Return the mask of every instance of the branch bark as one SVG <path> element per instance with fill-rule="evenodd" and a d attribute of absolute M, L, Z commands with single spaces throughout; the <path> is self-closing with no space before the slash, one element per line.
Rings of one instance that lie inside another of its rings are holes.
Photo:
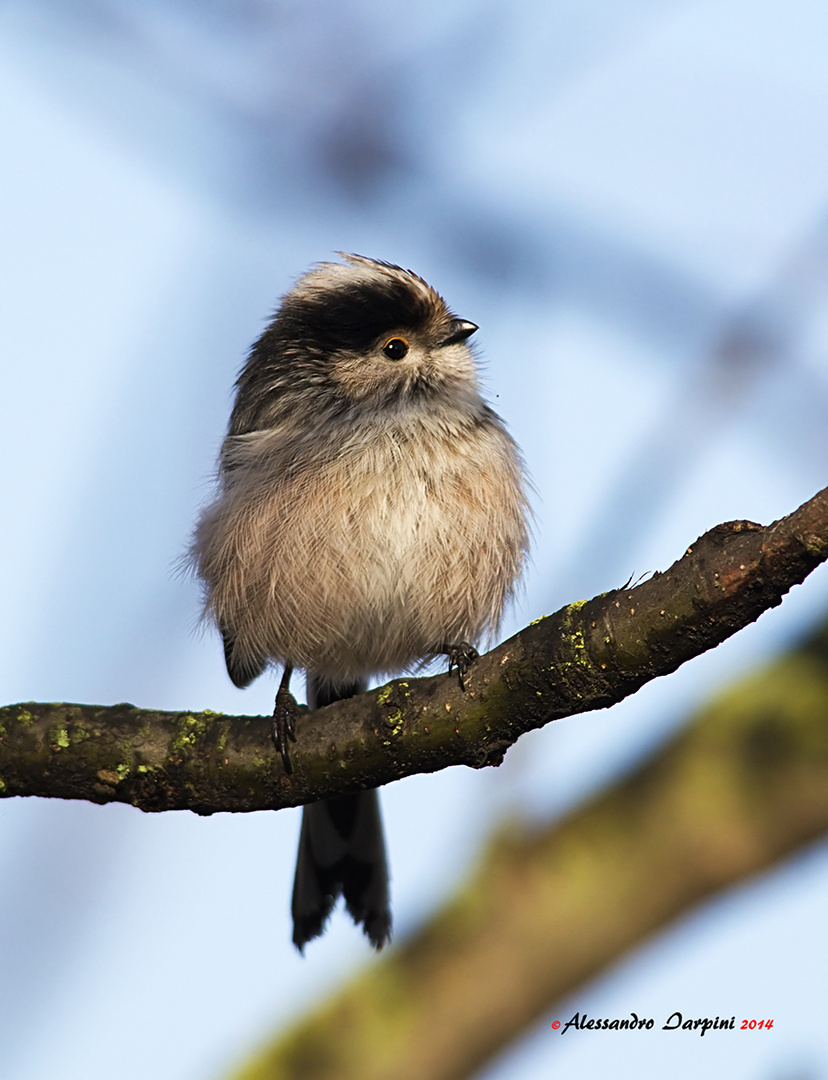
<path fill-rule="evenodd" d="M 701 536 L 671 568 L 641 584 L 575 603 L 537 621 L 481 658 L 468 673 L 465 693 L 447 675 L 400 680 L 315 713 L 311 723 L 299 718 L 297 742 L 292 749 L 293 773 L 287 777 L 270 742 L 270 718 L 143 710 L 130 705 L 21 704 L 0 708 L 0 794 L 127 802 L 149 812 L 185 808 L 201 814 L 283 808 L 459 764 L 481 767 L 500 763 L 507 748 L 523 733 L 562 717 L 610 706 L 689 659 L 713 647 L 780 602 L 785 593 L 828 557 L 828 487 L 788 516 L 766 527 L 742 520 L 720 525 Z"/>

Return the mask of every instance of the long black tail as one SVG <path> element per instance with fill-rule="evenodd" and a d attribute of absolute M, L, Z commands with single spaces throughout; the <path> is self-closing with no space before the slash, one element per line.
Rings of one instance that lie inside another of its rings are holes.
<path fill-rule="evenodd" d="M 387 861 L 377 790 L 369 790 L 304 806 L 292 901 L 293 941 L 301 953 L 308 941 L 323 933 L 327 919 L 339 895 L 343 896 L 348 911 L 357 925 L 361 924 L 372 945 L 379 951 L 390 937 L 391 929 Z M 336 686 L 322 685 L 309 675 L 308 680 L 308 704 L 314 709 L 365 691 L 364 683 L 349 683 Z"/>

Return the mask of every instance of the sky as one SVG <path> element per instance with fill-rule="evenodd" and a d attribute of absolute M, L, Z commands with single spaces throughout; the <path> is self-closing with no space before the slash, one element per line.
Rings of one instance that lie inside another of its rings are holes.
<path fill-rule="evenodd" d="M 533 562 L 503 635 L 542 614 L 671 564 L 703 530 L 734 517 L 769 523 L 825 486 L 828 392 L 828 10 L 815 1 L 521 0 L 244 2 L 11 0 L 0 8 L 0 330 L 2 623 L 0 700 L 60 700 L 268 714 L 276 681 L 264 677 L 243 693 L 228 682 L 217 637 L 199 624 L 199 589 L 179 568 L 198 509 L 208 498 L 238 367 L 281 296 L 312 262 L 352 250 L 409 266 L 436 286 L 459 315 L 477 322 L 484 389 L 522 448 L 535 484 Z M 340 912 L 302 960 L 290 945 L 288 906 L 300 814 L 145 815 L 129 807 L 14 798 L 0 803 L 0 1068 L 4 1080 L 103 1077 L 217 1080 L 265 1037 L 370 960 L 364 941 Z M 739 1080 L 828 1074 L 828 1042 L 821 1016 L 827 966 L 828 849 L 822 844 L 690 913 L 563 1005 L 480 1075 L 489 1080 L 591 1075 L 696 1077 L 702 1068 Z M 828 608 L 828 573 L 821 569 L 745 632 L 607 712 L 562 721 L 522 739 L 499 770 L 452 769 L 383 790 L 397 938 L 419 925 L 470 867 L 493 823 L 506 812 L 544 821 L 569 810 L 668 738 L 711 693 L 800 638 Z M 773 1015 L 775 1028 L 698 1040 L 653 1030 L 625 1041 L 590 1032 L 552 1035 L 550 1021 L 587 1009 L 591 1015 Z"/>

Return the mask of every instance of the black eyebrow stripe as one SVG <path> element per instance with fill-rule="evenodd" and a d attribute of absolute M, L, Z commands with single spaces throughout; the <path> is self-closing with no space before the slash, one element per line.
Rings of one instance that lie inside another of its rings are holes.
<path fill-rule="evenodd" d="M 273 334 L 272 343 L 282 340 L 303 344 L 325 353 L 344 350 L 360 352 L 369 349 L 383 334 L 405 329 L 414 330 L 424 328 L 435 311 L 435 303 L 427 294 L 402 282 L 390 279 L 384 281 L 357 282 L 319 296 L 309 295 L 287 298 L 267 334 Z"/>

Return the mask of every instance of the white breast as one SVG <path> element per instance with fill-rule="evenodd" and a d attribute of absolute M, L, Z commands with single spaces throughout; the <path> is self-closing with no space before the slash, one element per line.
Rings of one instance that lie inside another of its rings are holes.
<path fill-rule="evenodd" d="M 416 423 L 388 425 L 379 430 L 355 430 L 341 441 L 335 460 L 305 459 L 275 433 L 261 433 L 257 444 L 248 437 L 245 453 L 237 455 L 222 499 L 205 519 L 205 542 L 199 569 L 211 588 L 208 602 L 219 624 L 233 630 L 239 647 L 265 658 L 341 679 L 403 670 L 461 640 L 474 641 L 496 626 L 521 570 L 527 547 L 526 507 L 520 458 L 512 441 L 497 420 L 455 426 L 419 419 Z"/>

